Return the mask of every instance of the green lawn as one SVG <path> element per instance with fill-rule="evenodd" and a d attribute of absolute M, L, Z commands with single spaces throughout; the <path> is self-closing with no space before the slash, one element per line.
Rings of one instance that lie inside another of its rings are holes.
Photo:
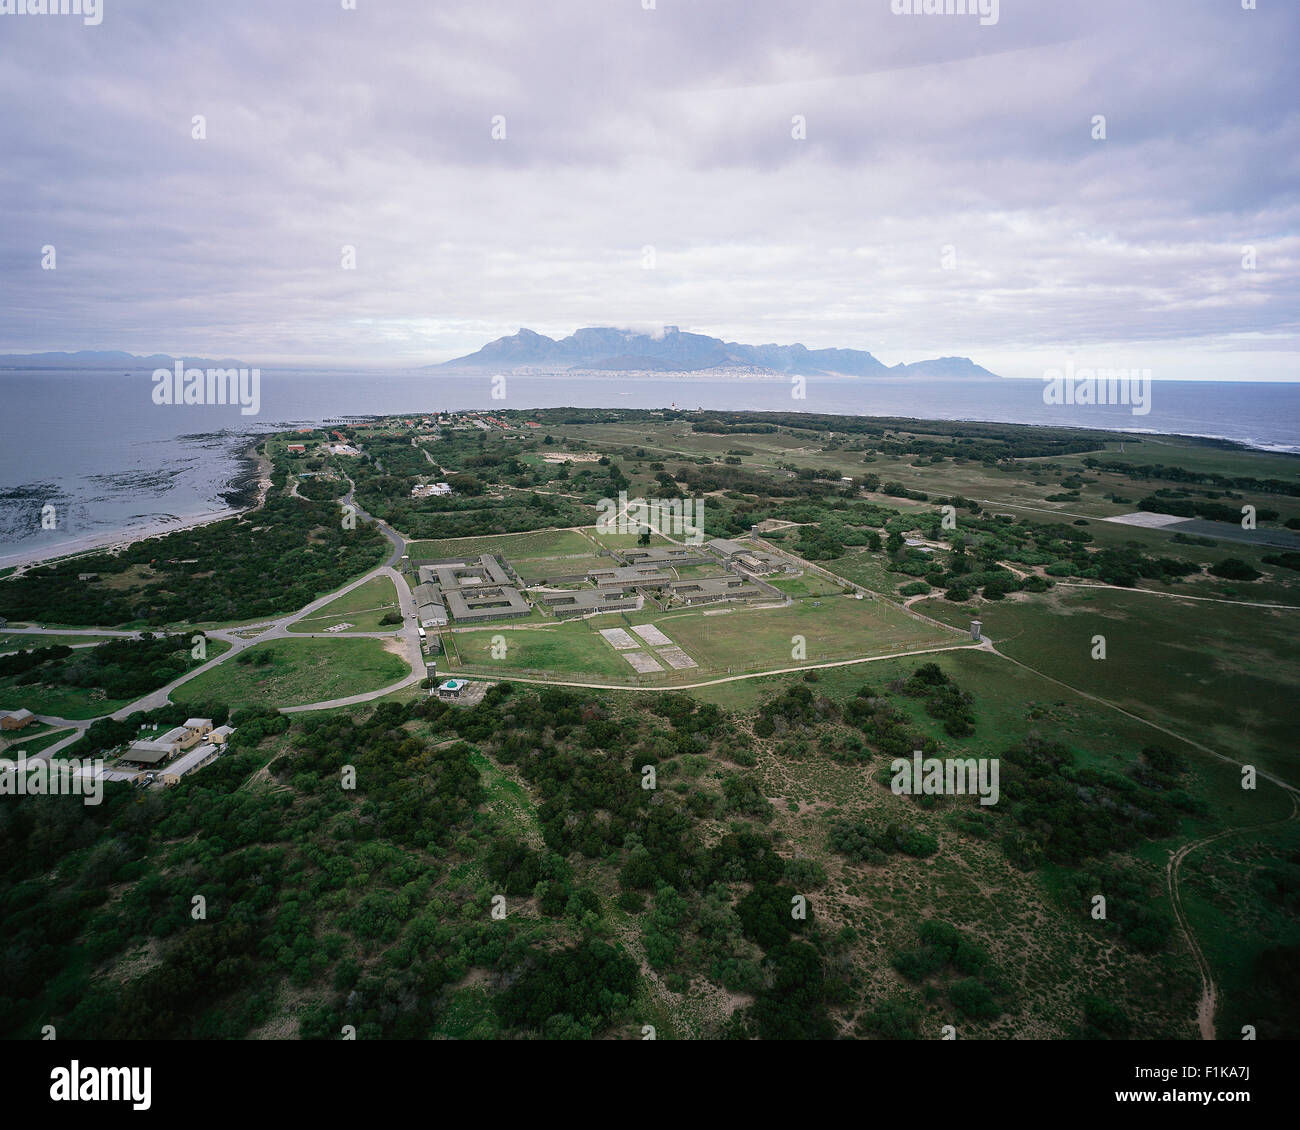
<path fill-rule="evenodd" d="M 401 657 L 386 650 L 383 641 L 342 637 L 335 639 L 282 639 L 255 645 L 243 654 L 255 657 L 269 653 L 272 657 L 268 664 L 240 663 L 232 658 L 185 684 L 176 694 L 190 700 L 215 699 L 232 705 L 277 707 L 306 704 L 380 689 L 409 675 L 409 666 Z"/>
<path fill-rule="evenodd" d="M 540 530 L 531 532 L 409 542 L 408 552 L 412 560 L 427 558 L 475 557 L 483 553 L 503 555 L 509 560 L 594 554 L 592 543 L 581 534 L 571 530 Z"/>
<path fill-rule="evenodd" d="M 497 630 L 456 633 L 455 646 L 463 665 L 481 670 L 498 670 L 504 675 L 511 673 L 548 673 L 560 678 L 584 678 L 606 681 L 623 681 L 633 674 L 633 670 L 604 639 L 597 634 L 586 620 L 575 619 L 540 628 L 512 631 L 507 622 Z M 493 657 L 494 639 L 504 640 L 505 654 L 499 659 Z"/>
<path fill-rule="evenodd" d="M 19 734 L 7 735 L 9 743 L 1 756 L 7 759 L 14 760 L 22 756 L 31 757 L 68 736 L 74 731 L 69 728 L 50 729 L 26 738 Z"/>
<path fill-rule="evenodd" d="M 370 632 L 381 631 L 390 626 L 379 623 L 386 613 L 399 610 L 397 594 L 392 581 L 386 576 L 381 575 L 342 595 L 309 617 L 297 621 L 288 628 L 293 632 L 321 632 L 338 623 L 351 623 L 347 632 Z M 401 625 L 392 625 L 394 631 Z"/>
<path fill-rule="evenodd" d="M 593 552 L 589 554 L 575 557 L 509 558 L 510 564 L 525 583 L 538 582 L 552 576 L 563 576 L 584 575 L 592 569 L 616 567 L 618 563 L 610 557 L 602 557 Z M 588 549 L 592 548 L 588 543 Z"/>
<path fill-rule="evenodd" d="M 613 613 L 597 617 L 560 622 L 546 628 L 512 631 L 506 623 L 496 630 L 455 633 L 455 645 L 464 667 L 530 676 L 546 672 L 560 679 L 654 684 L 690 682 L 765 668 L 776 669 L 963 642 L 960 637 L 926 624 L 881 601 L 856 600 L 836 594 L 819 599 L 802 598 L 789 607 L 758 609 L 721 605 L 665 613 L 651 607 L 636 613 Z M 698 665 L 675 673 L 664 663 L 664 673 L 638 676 L 630 664 L 599 634 L 600 630 L 654 623 Z M 499 636 L 505 643 L 504 657 L 492 658 L 493 638 Z M 804 660 L 793 657 L 797 636 L 803 636 Z"/>

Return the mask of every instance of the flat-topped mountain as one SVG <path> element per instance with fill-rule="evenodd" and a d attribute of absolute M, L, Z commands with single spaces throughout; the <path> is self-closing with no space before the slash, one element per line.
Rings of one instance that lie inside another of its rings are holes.
<path fill-rule="evenodd" d="M 720 368 L 752 368 L 783 373 L 882 376 L 996 377 L 967 358 L 951 356 L 888 367 L 867 351 L 831 348 L 811 350 L 802 345 L 747 345 L 680 330 L 668 325 L 660 335 L 606 327 L 583 328 L 558 341 L 525 328 L 515 334 L 495 340 L 474 353 L 427 368 L 498 368 L 547 367 L 590 370 L 688 372 Z"/>

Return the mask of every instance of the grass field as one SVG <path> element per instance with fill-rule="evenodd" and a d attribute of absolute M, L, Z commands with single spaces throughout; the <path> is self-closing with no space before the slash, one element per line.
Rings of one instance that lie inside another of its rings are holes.
<path fill-rule="evenodd" d="M 609 557 L 603 557 L 593 552 L 591 554 L 571 557 L 510 558 L 510 563 L 520 578 L 526 583 L 539 582 L 549 577 L 583 575 L 593 569 L 614 567 L 618 563 Z"/>
<path fill-rule="evenodd" d="M 252 705 L 276 707 L 298 705 L 377 690 L 401 679 L 410 672 L 406 661 L 386 649 L 382 640 L 341 638 L 335 639 L 281 639 L 253 646 L 244 655 L 272 654 L 270 662 L 263 666 L 229 660 L 185 684 L 177 693 L 192 700 L 212 699 L 242 706 Z"/>
<path fill-rule="evenodd" d="M 392 581 L 386 576 L 378 576 L 339 597 L 311 616 L 295 622 L 288 630 L 294 632 L 321 632 L 338 623 L 348 622 L 353 626 L 342 633 L 383 631 L 387 626 L 379 623 L 384 614 L 398 610 L 397 594 Z"/>
<path fill-rule="evenodd" d="M 409 542 L 408 552 L 412 560 L 476 556 L 483 553 L 499 554 L 512 561 L 516 559 L 532 559 L 594 554 L 592 542 L 581 534 L 572 530 L 540 530 L 521 533 L 479 536 L 463 538 Z"/>
<path fill-rule="evenodd" d="M 598 531 L 594 526 L 586 530 L 595 541 L 606 548 L 613 549 L 627 549 L 639 547 L 640 534 L 631 532 L 625 533 Z M 650 546 L 664 546 L 674 544 L 670 539 L 656 532 L 651 532 Z"/>
<path fill-rule="evenodd" d="M 464 667 L 494 671 L 506 678 L 512 672 L 529 675 L 549 674 L 558 679 L 643 684 L 690 682 L 763 668 L 777 669 L 963 642 L 961 637 L 926 624 L 885 603 L 833 595 L 816 601 L 804 597 L 788 607 L 757 609 L 723 605 L 664 613 L 653 608 L 557 623 L 544 628 L 513 631 L 505 623 L 498 630 L 455 633 L 456 646 Z M 632 667 L 598 633 L 604 629 L 654 623 L 699 666 L 674 672 L 636 676 Z M 498 660 L 491 657 L 494 636 L 505 640 L 505 655 Z M 796 658 L 797 637 L 802 637 L 803 659 Z"/>
<path fill-rule="evenodd" d="M 810 664 L 916 648 L 949 645 L 961 639 L 919 621 L 885 602 L 832 595 L 818 600 L 802 597 L 786 608 L 720 611 L 711 615 L 704 610 L 658 616 L 654 621 L 700 663 L 716 671 L 728 668 L 783 667 L 799 664 L 792 654 L 796 636 L 804 637 L 806 654 L 803 661 Z"/>
<path fill-rule="evenodd" d="M 74 731 L 68 728 L 45 730 L 26 739 L 16 734 L 12 735 L 6 748 L 1 756 L 12 760 L 22 756 L 33 756 L 70 735 Z"/>
<path fill-rule="evenodd" d="M 1295 655 L 1295 633 L 1300 624 L 1300 613 L 1193 601 L 1111 589 L 1056 589 L 1050 594 L 979 605 L 985 633 L 1001 651 L 1036 669 L 1243 761 L 1250 759 L 1300 785 L 1300 757 L 1295 749 L 1292 707 L 1300 690 L 1300 675 L 1295 667 L 1277 663 L 1277 656 Z M 941 600 L 925 600 L 915 606 L 918 611 L 961 627 L 969 621 L 968 613 Z M 1105 637 L 1106 658 L 1093 660 L 1094 636 Z"/>
<path fill-rule="evenodd" d="M 498 671 L 504 676 L 512 672 L 545 672 L 561 679 L 582 676 L 603 681 L 626 681 L 633 670 L 592 628 L 589 621 L 576 619 L 525 630 L 512 630 L 508 624 L 502 624 L 499 630 L 456 633 L 455 645 L 464 666 L 486 671 Z M 504 640 L 505 652 L 501 659 L 493 658 L 494 638 Z"/>
<path fill-rule="evenodd" d="M 840 594 L 840 587 L 816 574 L 806 573 L 800 576 L 793 577 L 776 574 L 762 578 L 766 583 L 770 584 L 782 592 L 792 597 L 805 596 L 820 597 Z"/>

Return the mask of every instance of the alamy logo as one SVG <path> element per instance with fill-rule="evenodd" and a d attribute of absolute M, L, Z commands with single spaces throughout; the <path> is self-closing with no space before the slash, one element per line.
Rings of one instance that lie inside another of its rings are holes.
<path fill-rule="evenodd" d="M 197 368 L 186 369 L 184 361 L 176 360 L 174 370 L 156 369 L 152 376 L 154 384 L 152 402 L 159 405 L 213 405 L 240 404 L 242 415 L 257 415 L 260 409 L 260 369 L 209 368 L 205 371 Z"/>
<path fill-rule="evenodd" d="M 1076 371 L 1071 360 L 1063 371 L 1053 368 L 1045 371 L 1043 400 L 1046 405 L 1130 405 L 1133 416 L 1150 413 L 1151 369 L 1081 368 Z"/>
<path fill-rule="evenodd" d="M 911 760 L 899 757 L 891 762 L 891 791 L 898 795 L 979 795 L 981 805 L 992 805 L 997 803 L 999 796 L 999 759 L 953 759 L 923 758 L 921 751 L 915 751 Z"/>
<path fill-rule="evenodd" d="M 19 762 L 0 757 L 0 796 L 53 795 L 83 796 L 83 805 L 96 806 L 103 802 L 103 761 L 99 759 L 87 760 L 67 759 L 52 763 L 48 760 L 31 760 Z"/>
<path fill-rule="evenodd" d="M 52 1101 L 130 1101 L 134 1110 L 148 1110 L 151 1106 L 151 1067 L 82 1067 L 76 1059 L 67 1067 L 56 1067 L 51 1070 L 50 1097 Z"/>
<path fill-rule="evenodd" d="M 894 15 L 978 15 L 980 26 L 992 26 L 997 24 L 999 20 L 1000 0 L 891 0 L 890 9 Z"/>
<path fill-rule="evenodd" d="M 700 546 L 704 539 L 703 521 L 705 504 L 703 499 L 637 499 L 629 500 L 625 491 L 620 491 L 618 499 L 601 499 L 597 504 L 598 513 L 596 528 L 598 533 L 640 533 L 647 528 L 669 536 L 678 537 L 687 544 Z"/>
<path fill-rule="evenodd" d="M 102 23 L 103 15 L 101 0 L 0 0 L 0 15 L 75 15 L 83 17 L 83 23 L 88 26 L 98 26 Z"/>

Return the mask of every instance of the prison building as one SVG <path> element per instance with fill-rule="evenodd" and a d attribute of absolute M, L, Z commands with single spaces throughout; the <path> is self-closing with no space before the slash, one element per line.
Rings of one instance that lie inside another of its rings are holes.
<path fill-rule="evenodd" d="M 511 585 L 445 591 L 443 595 L 447 609 L 456 623 L 467 623 L 527 617 L 531 614 L 531 607 L 519 591 Z"/>
<path fill-rule="evenodd" d="M 745 600 L 767 595 L 763 588 L 742 577 L 731 576 L 720 578 L 702 578 L 697 580 L 677 582 L 669 586 L 673 598 L 688 604 L 703 603 L 728 600 Z"/>
<path fill-rule="evenodd" d="M 706 543 L 708 549 L 724 560 L 730 560 L 744 554 L 752 553 L 751 548 L 737 542 L 726 539 L 712 539 Z"/>
<path fill-rule="evenodd" d="M 700 548 L 685 546 L 653 546 L 629 548 L 617 551 L 619 556 L 629 565 L 648 565 L 681 566 L 712 563 L 712 559 Z"/>
<path fill-rule="evenodd" d="M 747 572 L 759 575 L 764 575 L 781 571 L 785 568 L 785 562 L 773 555 L 755 551 L 745 551 L 731 559 L 732 564 Z"/>
<path fill-rule="evenodd" d="M 670 584 L 674 579 L 673 575 L 654 565 L 634 565 L 619 567 L 594 569 L 589 571 L 588 577 L 598 588 L 626 590 L 640 586 L 652 586 Z"/>
<path fill-rule="evenodd" d="M 638 610 L 641 603 L 640 596 L 617 591 L 584 589 L 576 591 L 547 593 L 541 594 L 539 598 L 543 605 L 559 619 L 564 619 L 603 612 Z"/>
<path fill-rule="evenodd" d="M 437 585 L 425 582 L 416 586 L 414 592 L 417 608 L 417 623 L 422 627 L 439 627 L 448 624 L 448 616 L 443 597 Z"/>
<path fill-rule="evenodd" d="M 512 579 L 495 556 L 490 554 L 481 554 L 476 561 L 465 559 L 446 559 L 420 562 L 418 569 L 419 580 L 424 583 L 431 583 L 446 591 L 483 585 L 511 585 Z"/>

